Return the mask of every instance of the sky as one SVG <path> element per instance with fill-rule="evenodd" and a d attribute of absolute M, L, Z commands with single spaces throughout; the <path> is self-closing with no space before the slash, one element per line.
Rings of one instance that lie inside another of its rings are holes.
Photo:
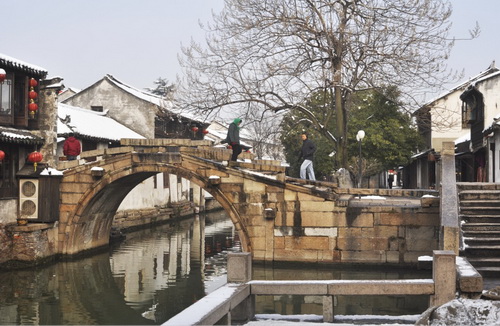
<path fill-rule="evenodd" d="M 0 11 L 2 15 L 0 22 L 0 53 L 45 68 L 49 77 L 63 77 L 65 86 L 80 89 L 86 88 L 108 74 L 130 85 L 141 89 L 154 86 L 154 81 L 160 77 L 173 82 L 181 71 L 177 57 L 183 45 L 187 45 L 193 40 L 204 41 L 204 32 L 199 25 L 200 21 L 205 23 L 211 20 L 212 11 L 219 12 L 223 9 L 223 0 L 25 0 L 0 0 Z M 479 38 L 469 41 L 457 41 L 449 61 L 449 67 L 464 72 L 464 81 L 484 70 L 495 60 L 500 67 L 500 43 L 497 35 L 500 30 L 500 0 L 451 0 L 454 10 L 451 18 L 453 25 L 450 36 L 457 38 L 467 38 L 477 21 L 482 31 Z"/>

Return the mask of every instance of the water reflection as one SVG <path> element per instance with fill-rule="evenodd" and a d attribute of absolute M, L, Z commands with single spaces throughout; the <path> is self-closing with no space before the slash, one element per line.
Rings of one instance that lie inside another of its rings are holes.
<path fill-rule="evenodd" d="M 124 241 L 112 246 L 109 251 L 73 261 L 62 261 L 46 266 L 25 270 L 0 272 L 0 325 L 130 325 L 161 324 L 190 305 L 226 282 L 226 256 L 228 251 L 240 251 L 241 247 L 233 225 L 224 212 L 220 211 L 149 229 L 127 234 Z M 253 279 L 281 280 L 298 279 L 377 279 L 430 278 L 430 272 L 413 271 L 393 269 L 359 268 L 342 269 L 329 266 L 276 264 L 272 265 L 253 265 Z M 347 315 L 360 314 L 379 314 L 396 315 L 421 313 L 427 306 L 428 297 L 415 297 L 346 296 L 335 298 L 335 314 Z M 256 313 L 305 314 L 322 315 L 322 298 L 313 296 L 264 296 L 256 298 Z"/>
<path fill-rule="evenodd" d="M 29 270 L 7 271 L 0 272 L 0 324 L 47 325 L 75 324 L 98 325 L 142 325 L 162 323 L 225 282 L 225 256 L 228 250 L 240 251 L 239 243 L 234 242 L 234 228 L 224 213 L 215 213 L 206 217 L 200 216 L 182 221 L 128 234 L 126 240 L 107 252 L 74 261 L 65 261 Z M 208 267 L 205 274 L 205 260 Z"/>

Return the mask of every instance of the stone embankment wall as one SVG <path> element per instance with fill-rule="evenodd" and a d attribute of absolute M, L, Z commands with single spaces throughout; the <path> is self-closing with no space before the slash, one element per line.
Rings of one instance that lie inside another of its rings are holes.
<path fill-rule="evenodd" d="M 382 197 L 372 198 L 368 195 L 378 195 L 379 191 L 366 189 L 363 197 L 346 194 L 341 196 L 345 200 L 329 201 L 310 195 L 285 192 L 285 214 L 280 218 L 276 218 L 273 238 L 274 252 L 273 257 L 274 261 L 290 261 L 298 259 L 305 262 L 326 263 L 410 264 L 417 264 L 419 256 L 432 255 L 432 251 L 439 249 L 439 233 L 440 221 L 438 197 Z M 258 251 L 266 243 L 254 243 L 254 249 Z"/>
<path fill-rule="evenodd" d="M 186 201 L 181 201 L 183 202 L 172 203 L 167 207 L 165 206 L 140 209 L 131 209 L 118 211 L 114 218 L 112 227 L 123 231 L 130 230 L 164 222 L 176 217 L 186 216 L 193 213 L 193 203 Z"/>

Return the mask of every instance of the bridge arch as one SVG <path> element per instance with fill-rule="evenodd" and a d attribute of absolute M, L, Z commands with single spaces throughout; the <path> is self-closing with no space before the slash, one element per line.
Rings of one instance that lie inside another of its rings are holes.
<path fill-rule="evenodd" d="M 76 202 L 68 209 L 68 205 L 62 205 L 61 217 L 66 217 L 59 227 L 59 232 L 64 234 L 64 239 L 61 243 L 62 254 L 71 255 L 103 246 L 108 245 L 111 228 L 114 216 L 120 204 L 129 192 L 137 185 L 144 180 L 159 173 L 165 172 L 170 174 L 177 175 L 192 182 L 208 192 L 217 200 L 230 217 L 241 240 L 243 250 L 251 252 L 251 242 L 240 213 L 234 206 L 232 202 L 220 188 L 212 186 L 207 176 L 201 175 L 181 165 L 146 161 L 132 164 L 120 163 L 121 167 L 105 173 L 101 178 L 97 179 L 81 175 L 84 171 L 78 168 L 65 173 L 65 179 L 70 183 L 79 178 L 87 180 L 87 188 L 83 190 Z M 61 196 L 61 203 L 72 201 L 68 197 L 75 197 L 75 193 L 62 191 Z M 90 168 L 86 167 L 85 173 L 89 174 Z"/>
<path fill-rule="evenodd" d="M 254 261 L 290 261 L 359 263 L 364 262 L 385 263 L 414 262 L 415 258 L 437 248 L 438 243 L 434 236 L 439 233 L 439 197 L 423 198 L 429 192 L 435 195 L 435 191 L 373 189 L 341 189 L 330 183 L 316 181 L 312 182 L 284 177 L 285 168 L 275 162 L 262 162 L 258 160 L 226 165 L 219 162 L 229 160 L 230 152 L 182 140 L 156 139 L 124 144 L 121 148 L 106 149 L 102 152 L 92 151 L 87 154 L 90 158 L 102 155 L 99 160 L 81 165 L 77 162 L 67 162 L 74 165 L 59 169 L 64 170 L 60 188 L 60 211 L 56 239 L 58 253 L 72 255 L 108 244 L 112 221 L 117 208 L 127 193 L 143 180 L 158 173 L 164 172 L 181 176 L 206 190 L 221 204 L 232 220 L 241 239 L 243 250 L 251 253 Z M 388 196 L 387 200 L 362 200 L 361 195 Z"/>

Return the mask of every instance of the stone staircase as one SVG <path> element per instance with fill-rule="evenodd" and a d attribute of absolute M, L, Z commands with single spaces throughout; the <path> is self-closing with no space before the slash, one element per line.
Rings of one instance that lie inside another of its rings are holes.
<path fill-rule="evenodd" d="M 486 183 L 457 183 L 459 199 L 459 213 L 461 221 L 462 241 L 463 246 L 459 255 L 466 257 L 469 261 L 483 277 L 498 277 L 500 272 L 500 184 Z"/>

